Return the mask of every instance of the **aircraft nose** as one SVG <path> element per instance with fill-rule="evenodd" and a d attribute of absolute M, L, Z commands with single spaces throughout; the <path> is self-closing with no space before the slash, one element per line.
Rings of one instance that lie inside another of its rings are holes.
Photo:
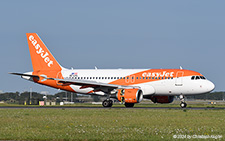
<path fill-rule="evenodd" d="M 210 92 L 214 90 L 215 89 L 215 85 L 210 81 L 208 81 L 207 88 L 208 91 Z"/>

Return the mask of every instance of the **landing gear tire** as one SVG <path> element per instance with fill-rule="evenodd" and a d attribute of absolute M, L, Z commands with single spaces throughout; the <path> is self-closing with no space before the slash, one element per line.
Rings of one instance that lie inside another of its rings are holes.
<path fill-rule="evenodd" d="M 188 105 L 184 102 L 181 102 L 180 104 L 181 108 L 184 108 Z"/>
<path fill-rule="evenodd" d="M 125 107 L 134 107 L 134 103 L 125 103 Z"/>
<path fill-rule="evenodd" d="M 113 103 L 113 101 L 111 100 L 104 100 L 102 103 L 103 107 L 112 107 Z"/>
<path fill-rule="evenodd" d="M 180 105 L 181 108 L 185 108 L 187 105 L 185 102 L 185 100 L 184 95 L 180 95 L 179 98 L 181 102 Z"/>

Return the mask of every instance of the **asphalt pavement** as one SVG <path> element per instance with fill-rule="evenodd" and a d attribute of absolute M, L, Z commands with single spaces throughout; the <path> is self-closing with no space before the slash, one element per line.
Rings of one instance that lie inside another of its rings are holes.
<path fill-rule="evenodd" d="M 189 107 L 185 108 L 175 107 L 135 107 L 131 108 L 121 107 L 87 107 L 71 106 L 39 106 L 41 107 L 35 106 L 36 107 L 32 106 L 0 106 L 0 109 L 172 109 L 181 110 L 185 109 L 190 110 L 225 110 L 225 107 Z"/>

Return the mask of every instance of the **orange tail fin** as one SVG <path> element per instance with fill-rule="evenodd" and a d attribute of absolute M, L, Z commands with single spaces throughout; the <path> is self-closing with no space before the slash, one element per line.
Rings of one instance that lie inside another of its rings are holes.
<path fill-rule="evenodd" d="M 30 52 L 32 64 L 33 66 L 33 71 L 46 70 L 61 70 L 62 68 L 58 62 L 56 60 L 48 49 L 40 38 L 36 33 L 28 33 L 26 34 L 27 36 L 28 44 Z"/>

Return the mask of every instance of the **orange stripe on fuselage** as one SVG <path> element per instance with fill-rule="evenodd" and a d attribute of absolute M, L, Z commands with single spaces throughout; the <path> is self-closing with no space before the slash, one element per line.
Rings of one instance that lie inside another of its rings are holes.
<path fill-rule="evenodd" d="M 125 79 L 119 79 L 111 82 L 108 84 L 125 85 L 132 85 L 144 83 L 157 81 L 166 79 L 165 78 L 165 77 L 168 78 L 168 77 L 173 78 L 182 77 L 198 75 L 198 76 L 202 76 L 203 75 L 199 73 L 194 71 L 189 70 L 171 69 L 149 69 L 151 70 L 147 70 L 132 74 L 125 77 Z M 126 78 L 129 77 L 129 79 Z M 155 79 L 156 77 L 158 79 Z M 181 76 L 176 76 L 179 75 Z M 148 79 L 145 78 L 147 77 Z M 148 78 L 150 77 L 151 79 Z M 133 80 L 132 78 L 133 76 Z M 138 80 L 137 78 L 138 76 Z M 143 78 L 144 76 L 144 80 Z M 160 76 L 160 80 L 159 78 Z M 152 79 L 153 77 L 154 79 Z M 163 76 L 163 79 L 162 78 Z"/>
<path fill-rule="evenodd" d="M 125 77 L 125 79 L 119 79 L 111 82 L 108 84 L 123 85 L 134 85 L 138 84 L 151 82 L 163 80 L 168 77 L 173 78 L 190 76 L 194 76 L 198 75 L 199 76 L 203 76 L 199 73 L 194 71 L 189 70 L 171 69 L 149 69 L 151 70 L 147 70 L 132 74 Z M 40 76 L 40 80 L 35 80 L 34 78 L 34 82 L 44 85 L 46 85 L 55 88 L 69 91 L 74 92 L 74 90 L 68 85 L 66 85 L 58 84 L 57 81 L 53 80 L 49 80 L 41 81 L 45 78 L 41 77 Z M 39 75 L 37 76 L 44 75 L 51 78 L 55 78 L 64 79 L 61 73 L 61 71 L 37 71 L 33 72 L 33 75 Z M 80 88 L 88 88 L 88 85 L 87 87 L 84 86 Z M 93 93 L 93 91 L 89 92 L 92 93 Z M 126 78 L 129 77 L 129 79 Z M 142 78 L 144 77 L 145 79 Z M 148 79 L 145 78 L 147 77 Z M 151 79 L 148 78 L 150 77 Z M 133 80 L 132 78 L 133 76 Z M 137 78 L 138 76 L 138 80 Z"/>

